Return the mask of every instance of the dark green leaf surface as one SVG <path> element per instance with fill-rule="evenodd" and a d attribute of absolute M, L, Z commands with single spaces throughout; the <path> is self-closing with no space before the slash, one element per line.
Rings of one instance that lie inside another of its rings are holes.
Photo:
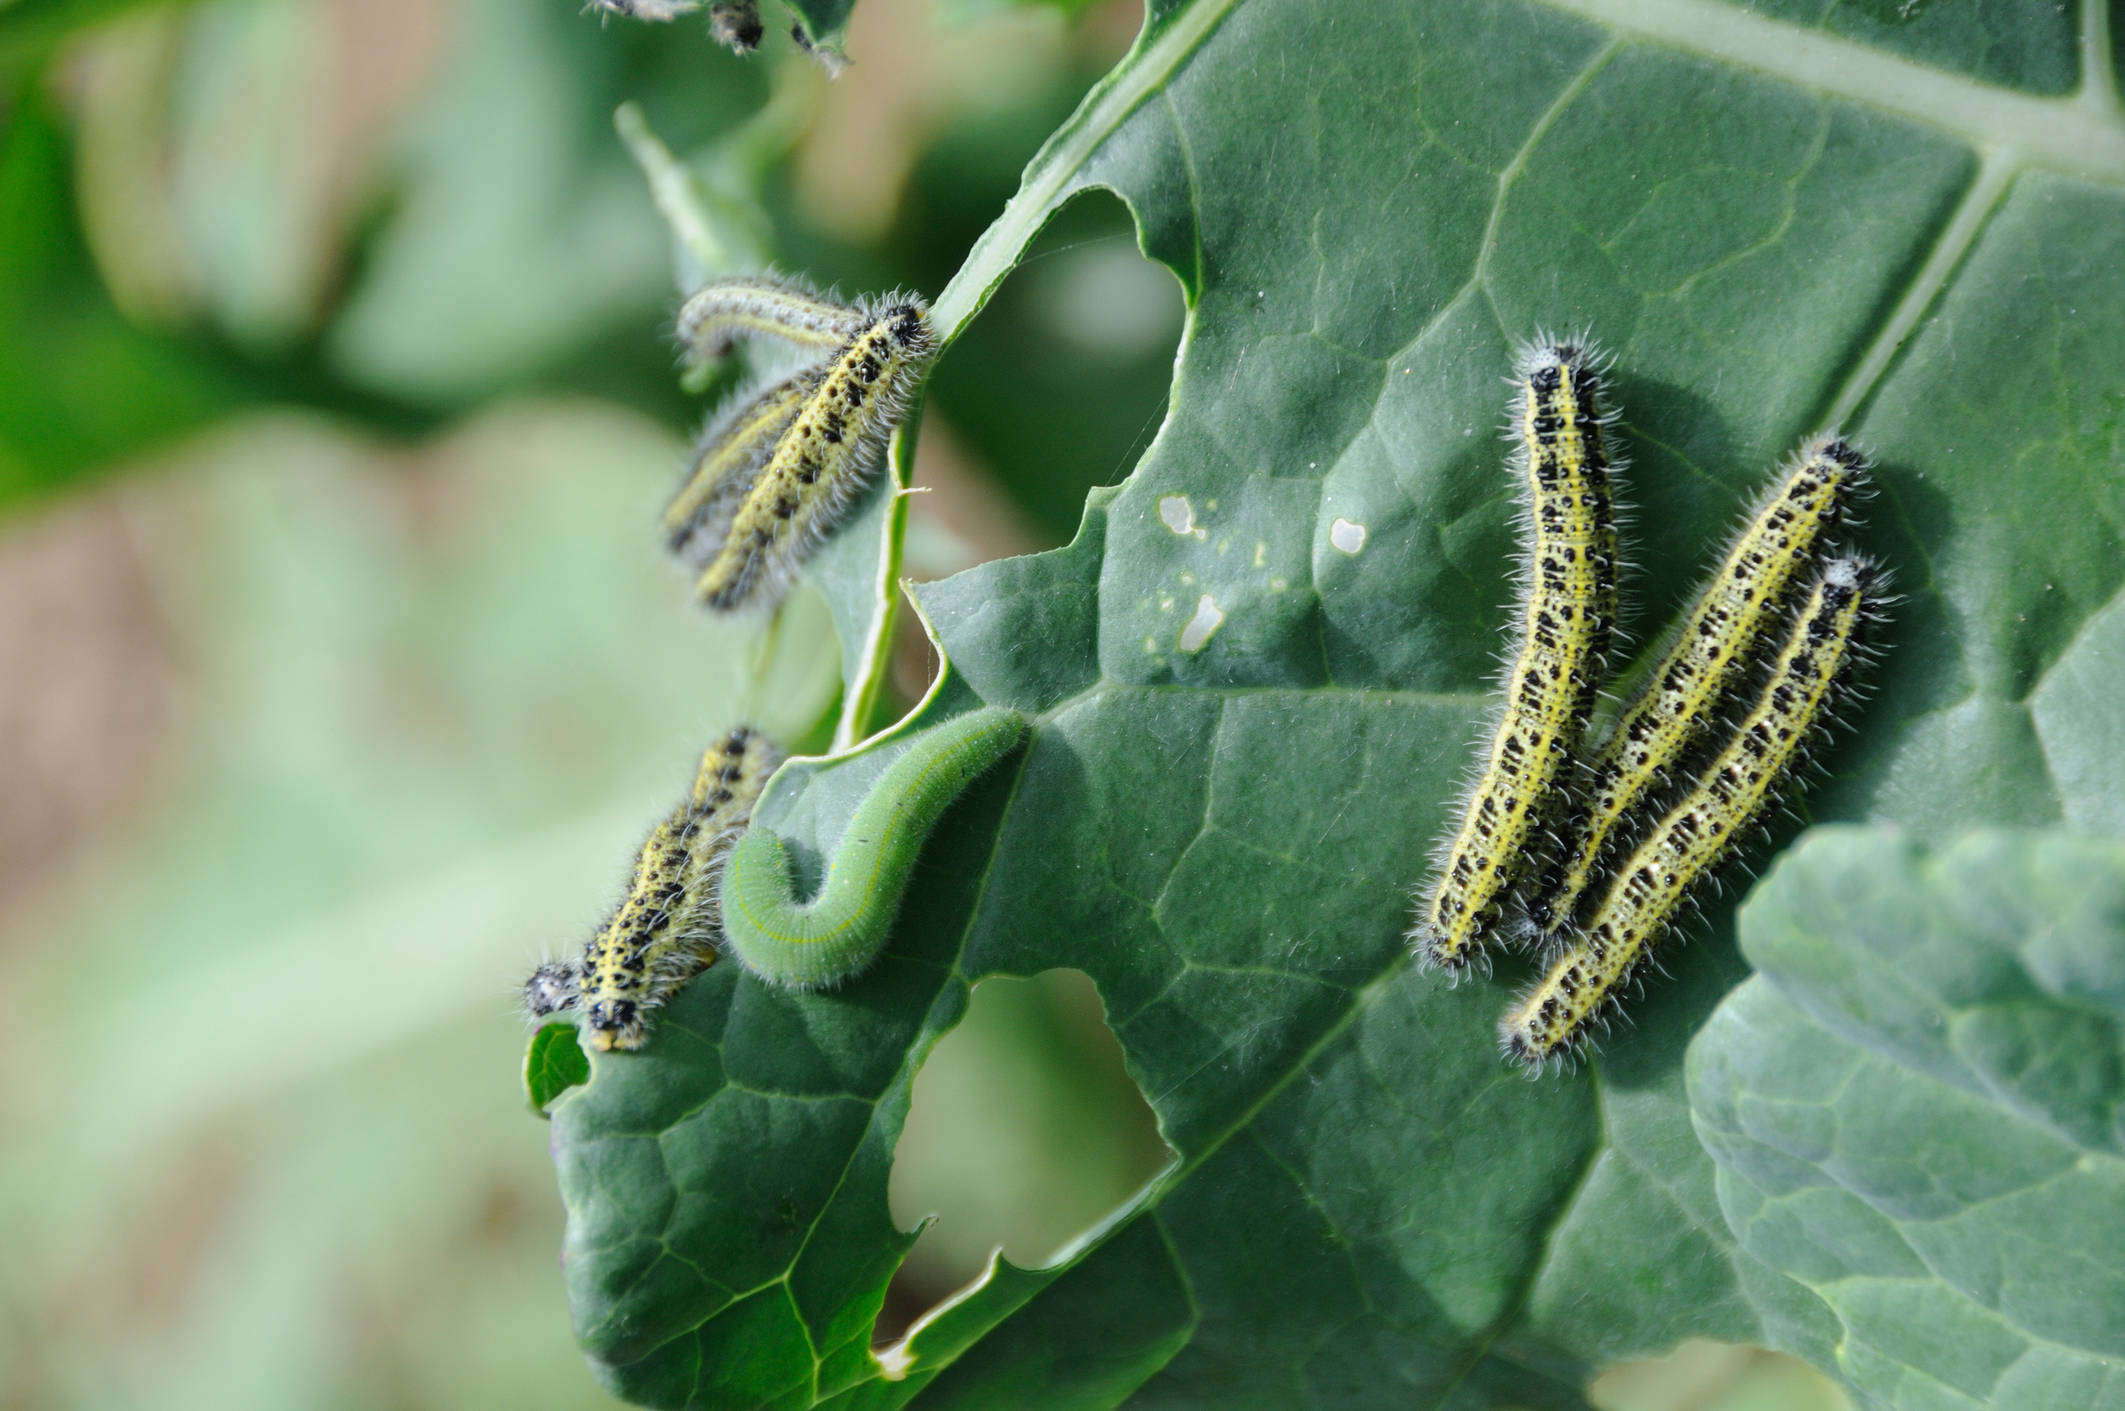
<path fill-rule="evenodd" d="M 1033 164 L 1023 191 L 936 305 L 947 336 L 976 311 L 1048 214 L 1075 191 L 1104 184 L 1131 203 L 1146 250 L 1180 277 L 1192 310 L 1167 423 L 1129 481 L 1096 495 L 1071 547 L 982 567 L 920 593 L 951 668 L 914 726 L 981 701 L 1032 715 L 1030 745 L 971 790 L 938 829 L 877 968 L 832 995 L 785 995 L 718 965 L 679 998 L 641 1055 L 606 1055 L 554 1112 L 579 1334 L 611 1386 L 650 1405 L 1576 1406 L 1587 1369 L 1701 1336 L 1824 1350 L 1826 1313 L 1804 1283 L 1735 1242 L 1683 1088 L 1685 1046 L 1746 971 L 1716 902 L 1594 1063 L 1532 1084 L 1499 1062 L 1491 1030 L 1523 968 L 1452 990 L 1405 962 L 1408 907 L 1489 708 L 1516 547 L 1501 423 L 1514 344 L 1544 327 L 1589 330 L 1615 352 L 1641 642 L 1674 616 L 1735 512 L 1805 433 L 1842 422 L 1881 460 L 1864 546 L 1894 568 L 1903 591 L 1875 694 L 1807 804 L 1815 818 L 1888 819 L 1925 838 L 1973 825 L 2115 818 L 2113 662 L 2125 478 L 2125 122 L 2106 84 L 2063 100 L 2054 69 L 1985 40 L 2013 17 L 1926 28 L 1928 68 L 1814 28 L 1706 4 L 1203 1 L 1151 6 L 1145 39 Z M 886 1279 L 912 1238 L 891 1225 L 885 1184 L 913 1073 L 984 974 L 1089 972 L 1177 1164 L 1051 1270 L 997 1272 L 879 1362 L 867 1344 Z M 815 869 L 897 741 L 782 774 L 759 812 Z M 817 573 L 844 629 L 873 620 L 883 497 Z M 2099 7 L 2071 36 L 2102 38 Z"/>
<path fill-rule="evenodd" d="M 1780 863 L 1740 913 L 1743 951 L 1760 972 L 1725 1001 L 1690 1050 L 1690 1093 L 1699 1128 L 1717 1164 L 1720 1202 L 1747 1251 L 1809 1289 L 1819 1302 L 1801 1345 L 1886 1406 L 2111 1408 L 2125 1404 L 2125 862 L 2125 847 L 2063 833 L 1973 835 L 1935 854 L 1887 831 L 1838 828 L 1817 831 Z"/>

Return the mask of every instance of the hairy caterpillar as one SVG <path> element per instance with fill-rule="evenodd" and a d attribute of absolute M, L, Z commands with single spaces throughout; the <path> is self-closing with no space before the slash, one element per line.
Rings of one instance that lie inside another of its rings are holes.
<path fill-rule="evenodd" d="M 716 40 L 741 55 L 756 49 L 764 32 L 756 0 L 715 0 L 709 10 L 711 29 Z M 616 15 L 654 22 L 668 22 L 700 8 L 701 0 L 588 0 L 587 8 L 609 15 Z"/>
<path fill-rule="evenodd" d="M 1721 564 L 1688 614 L 1673 643 L 1592 763 L 1593 781 L 1580 827 L 1548 864 L 1529 901 L 1530 923 L 1547 939 L 1565 934 L 1623 829 L 1715 722 L 1723 699 L 1752 659 L 1767 625 L 1789 604 L 1793 590 L 1828 535 L 1843 525 L 1850 502 L 1864 482 L 1864 459 L 1841 438 L 1830 434 L 1809 441 L 1732 540 Z"/>
<path fill-rule="evenodd" d="M 724 862 L 781 756 L 762 733 L 740 726 L 705 751 L 691 793 L 653 830 L 638 854 L 628 894 L 577 959 L 546 962 L 525 983 L 525 1004 L 534 1017 L 581 1009 L 594 1046 L 602 1050 L 639 1048 L 645 1040 L 648 1014 L 686 979 L 713 962 L 718 937 L 717 888 Z"/>
<path fill-rule="evenodd" d="M 587 9 L 594 9 L 602 14 L 617 15 L 654 22 L 667 22 L 698 9 L 701 0 L 588 0 Z"/>
<path fill-rule="evenodd" d="M 731 523 L 748 490 L 817 386 L 818 375 L 789 377 L 751 396 L 740 395 L 706 429 L 691 473 L 662 515 L 668 547 L 698 572 L 728 538 Z"/>
<path fill-rule="evenodd" d="M 787 988 L 808 989 L 830 986 L 861 972 L 882 947 L 924 840 L 941 814 L 965 788 L 1015 746 L 1026 728 L 1023 716 L 991 707 L 955 717 L 916 736 L 906 751 L 885 770 L 853 815 L 815 899 L 801 903 L 794 899 L 788 855 L 780 838 L 766 828 L 751 828 L 732 850 L 722 880 L 722 920 L 729 949 L 752 971 Z"/>
<path fill-rule="evenodd" d="M 790 32 L 792 40 L 799 50 L 812 56 L 826 72 L 829 78 L 837 78 L 847 62 L 843 56 L 831 49 L 815 44 L 805 27 L 803 19 L 793 21 Z"/>
<path fill-rule="evenodd" d="M 1581 345 L 1543 343 L 1521 359 L 1516 425 L 1529 489 L 1528 520 L 1532 532 L 1521 645 L 1507 678 L 1505 702 L 1484 767 L 1465 801 L 1411 940 L 1426 962 L 1458 972 L 1478 957 L 1502 915 L 1503 905 L 1561 807 L 1613 635 L 1616 612 L 1616 537 L 1596 357 Z"/>
<path fill-rule="evenodd" d="M 688 301 L 680 316 L 680 335 L 699 356 L 711 356 L 745 334 L 771 334 L 809 352 L 830 351 L 718 417 L 704 438 L 694 470 L 665 515 L 666 538 L 698 572 L 697 590 L 708 607 L 727 612 L 774 600 L 797 565 L 846 520 L 883 459 L 884 450 L 936 345 L 923 303 L 910 295 L 850 306 L 768 278 L 742 278 L 710 284 Z"/>
<path fill-rule="evenodd" d="M 1649 960 L 1653 948 L 1684 907 L 1692 890 L 1714 872 L 1773 800 L 1780 785 L 1805 761 L 1807 745 L 1822 728 L 1862 646 L 1861 634 L 1880 605 L 1881 580 L 1872 565 L 1854 557 L 1830 561 L 1812 586 L 1755 704 L 1723 750 L 1676 805 L 1660 820 L 1611 881 L 1581 939 L 1553 963 L 1544 979 L 1504 1016 L 1499 1032 L 1506 1055 L 1534 1071 L 1575 1052 Z"/>
<path fill-rule="evenodd" d="M 820 358 L 840 350 L 875 320 L 882 309 L 861 304 L 851 305 L 780 277 L 762 275 L 725 278 L 706 284 L 684 302 L 676 319 L 676 335 L 686 348 L 689 361 L 697 363 L 728 356 L 741 336 L 773 337 Z"/>
<path fill-rule="evenodd" d="M 757 48 L 763 36 L 764 28 L 756 0 L 717 0 L 710 8 L 711 30 L 716 40 L 736 53 L 745 54 Z"/>

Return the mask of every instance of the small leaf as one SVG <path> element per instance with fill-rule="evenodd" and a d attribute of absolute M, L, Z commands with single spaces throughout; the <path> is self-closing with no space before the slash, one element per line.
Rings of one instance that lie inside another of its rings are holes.
<path fill-rule="evenodd" d="M 536 1031 L 527 1045 L 524 1066 L 524 1083 L 528 1105 L 535 1115 L 546 1118 L 551 1105 L 569 1089 L 587 1082 L 590 1076 L 589 1061 L 581 1048 L 579 1027 L 568 1022 L 551 1022 Z"/>

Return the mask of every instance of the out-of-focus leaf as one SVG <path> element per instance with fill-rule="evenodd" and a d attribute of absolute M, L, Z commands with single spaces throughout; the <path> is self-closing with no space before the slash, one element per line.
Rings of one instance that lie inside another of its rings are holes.
<path fill-rule="evenodd" d="M 704 618 L 654 551 L 653 521 L 681 449 L 662 428 L 609 407 L 545 403 L 501 408 L 428 445 L 378 445 L 312 415 L 249 419 L 195 442 L 168 472 L 116 487 L 152 578 L 151 608 L 180 671 L 178 725 L 150 796 L 124 829 L 99 841 L 33 926 L 18 918 L 0 948 L 0 990 L 31 997 L 0 1036 L 0 1121 L 0 1402 L 32 1406 L 83 1399 L 145 1411 L 211 1404 L 239 1411 L 282 1411 L 290 1405 L 583 1407 L 606 1404 L 569 1346 L 553 1262 L 559 1216 L 513 1066 L 525 1043 L 514 986 L 541 956 L 578 946 L 624 878 L 644 827 L 679 795 L 712 732 L 747 714 L 794 744 L 833 700 L 835 659 L 823 606 L 807 593 L 792 599 L 756 701 L 743 697 L 758 634 Z"/>
<path fill-rule="evenodd" d="M 88 470 L 205 422 L 254 395 L 255 384 L 225 359 L 134 327 L 114 308 L 88 257 L 72 210 L 68 140 L 39 92 L 21 94 L 6 120 L 0 148 L 0 503 L 51 489 Z"/>
<path fill-rule="evenodd" d="M 909 1227 L 936 1213 L 901 1272 L 902 1283 L 935 1302 L 978 1275 L 999 1243 L 1007 1257 L 1021 1264 L 1042 1262 L 1138 1189 L 1172 1159 L 1155 1131 L 1155 1118 L 1126 1075 L 1119 1046 L 1102 1023 L 1097 992 L 1082 974 L 1059 971 L 1024 980 L 994 977 L 973 990 L 966 1019 L 934 1049 L 913 1086 L 909 1117 L 898 1145 L 890 1195 L 894 1217 Z"/>
<path fill-rule="evenodd" d="M 622 100 L 640 99 L 657 130 L 684 151 L 761 105 L 767 87 L 758 67 L 715 46 L 704 26 L 598 25 L 568 5 L 466 0 L 448 81 L 416 121 L 398 204 L 370 247 L 363 273 L 326 338 L 330 361 L 355 384 L 421 405 L 454 405 L 546 368 L 617 326 L 654 324 L 670 304 L 668 237 L 610 123 Z"/>
<path fill-rule="evenodd" d="M 1715 3 L 1205 0 L 1151 4 L 1140 46 L 1053 138 L 934 311 L 949 336 L 977 311 L 1061 202 L 1103 184 L 1131 204 L 1144 249 L 1178 275 L 1191 311 L 1166 423 L 1127 483 L 1093 495 L 1076 542 L 1057 553 L 990 564 L 919 591 L 949 665 L 924 721 L 984 701 L 1034 717 L 1024 757 L 972 788 L 935 834 L 879 966 L 834 994 L 787 995 L 719 966 L 673 1004 L 645 1052 L 595 1056 L 591 1081 L 555 1105 L 555 1149 L 572 1215 L 566 1265 L 579 1337 L 610 1386 L 648 1405 L 1575 1405 L 1587 1370 L 1700 1337 L 1803 1347 L 1813 1294 L 1736 1243 L 1691 1120 L 1681 1062 L 1690 1037 L 1745 972 L 1718 901 L 1603 1053 L 1576 1074 L 1528 1084 L 1497 1059 L 1492 1029 L 1523 966 L 1454 990 L 1407 967 L 1408 906 L 1493 699 L 1494 654 L 1512 602 L 1512 479 L 1496 436 L 1514 344 L 1543 327 L 1588 328 L 1615 352 L 1642 643 L 1675 615 L 1736 511 L 1807 432 L 1840 423 L 1877 452 L 1879 490 L 1860 544 L 1897 570 L 1904 591 L 1874 698 L 1808 804 L 1817 817 L 1887 819 L 1920 836 L 2094 814 L 2096 728 L 2051 678 L 2125 582 L 2118 466 L 2125 351 L 2125 122 L 2107 87 L 2113 54 L 2090 47 L 2088 98 L 2062 99 L 2039 65 L 1987 87 L 1980 36 L 1963 35 L 1934 64 Z M 1051 1269 L 995 1271 L 905 1343 L 872 1356 L 871 1317 L 911 1237 L 892 1224 L 884 1187 L 912 1076 L 980 977 L 1063 966 L 1088 972 L 1179 1163 Z M 758 814 L 808 857 L 826 856 L 903 735 L 835 761 L 787 768 Z M 816 564 L 847 648 L 885 615 L 898 503 L 885 495 Z M 2077 741 L 2073 771 L 2050 766 L 2049 739 Z"/>
<path fill-rule="evenodd" d="M 1158 430 L 1186 310 L 1180 288 L 1166 268 L 1139 255 L 1125 207 L 1103 193 L 1087 193 L 1044 231 L 1029 257 L 942 360 L 929 384 L 929 401 L 1020 502 L 1052 544 L 1066 541 L 1074 531 L 1088 489 L 1118 481 Z"/>
<path fill-rule="evenodd" d="M 157 234 L 182 239 L 217 324 L 234 343 L 262 359 L 285 353 L 311 338 L 342 275 L 353 202 L 363 196 L 366 173 L 350 169 L 366 114 L 348 93 L 342 19 L 332 6 L 311 0 L 218 0 L 185 13 L 179 56 L 160 122 L 132 136 L 147 143 L 168 134 L 168 182 L 178 229 Z M 387 73 L 368 80 L 388 88 Z"/>
<path fill-rule="evenodd" d="M 2125 846 L 2063 833 L 1972 835 L 1934 853 L 1886 829 L 1826 828 L 1810 833 L 1757 888 L 1740 914 L 1741 948 L 1760 973 L 1727 997 L 1690 1048 L 1693 1117 L 1718 1168 L 1719 1201 L 1745 1250 L 1814 1295 L 1781 1331 L 1883 1407 L 2097 1408 L 2125 1404 L 2125 1004 Z"/>

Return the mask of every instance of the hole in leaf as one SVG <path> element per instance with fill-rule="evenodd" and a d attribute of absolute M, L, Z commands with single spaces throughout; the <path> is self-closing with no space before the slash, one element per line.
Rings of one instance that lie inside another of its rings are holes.
<path fill-rule="evenodd" d="M 979 1274 L 996 1246 L 1015 1264 L 1036 1268 L 1127 1200 L 1172 1159 L 1148 1104 L 1124 1068 L 1121 1046 L 1106 1023 L 1096 987 L 1082 971 L 1058 969 L 1028 979 L 990 978 L 975 986 L 965 1019 L 938 1043 L 914 1080 L 910 1111 L 898 1146 L 890 1182 L 891 1213 L 903 1229 L 932 1213 L 939 1217 L 918 1241 L 893 1282 L 874 1340 L 895 1338 L 908 1322 Z"/>
<path fill-rule="evenodd" d="M 1090 488 L 1117 483 L 1132 470 L 1162 422 L 1187 309 L 1180 283 L 1170 269 L 1141 255 L 1127 206 L 1108 191 L 1088 191 L 1058 211 L 984 309 L 941 360 L 928 386 L 931 409 L 948 422 L 966 456 L 983 466 L 1024 514 L 1034 537 L 1046 545 L 1062 545 L 1076 532 Z"/>
<path fill-rule="evenodd" d="M 1003 284 L 944 356 L 929 380 L 912 481 L 923 492 L 911 500 L 903 572 L 917 581 L 934 581 L 986 561 L 1061 546 L 1075 535 L 1089 490 L 1123 480 L 1149 445 L 1163 420 L 1187 308 L 1180 283 L 1169 268 L 1141 255 L 1128 207 L 1109 191 L 1081 193 L 1053 217 Z M 903 614 L 894 645 L 892 684 L 901 706 L 921 698 L 940 664 L 912 614 Z"/>
<path fill-rule="evenodd" d="M 1588 1401 L 1599 1411 L 1773 1411 L 1851 1411 L 1851 1402 L 1833 1381 L 1794 1357 L 1756 1347 L 1692 1339 L 1681 1344 L 1668 1356 L 1614 1367 L 1600 1375 L 1587 1391 Z"/>

